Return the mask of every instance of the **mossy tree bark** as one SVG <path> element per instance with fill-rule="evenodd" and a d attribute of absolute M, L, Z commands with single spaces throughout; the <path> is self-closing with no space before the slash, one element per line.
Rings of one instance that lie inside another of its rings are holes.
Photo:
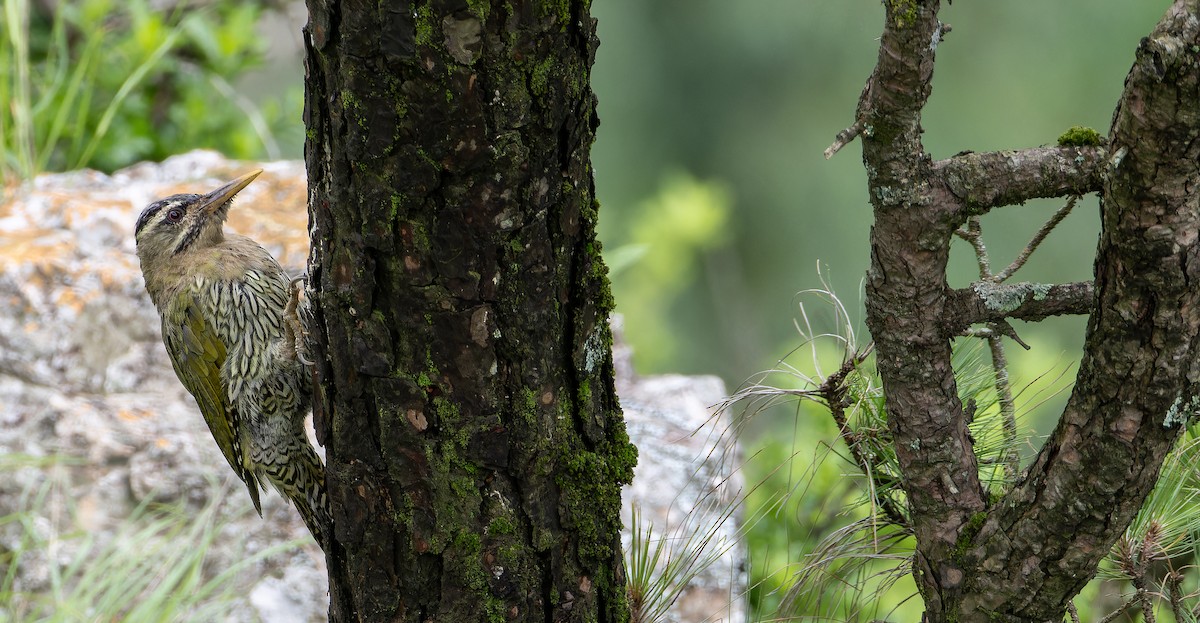
<path fill-rule="evenodd" d="M 867 281 L 867 311 L 887 400 L 887 411 L 917 544 L 914 573 L 930 622 L 1061 621 L 1068 603 L 1096 573 L 1098 564 L 1134 518 L 1186 422 L 1200 413 L 1200 208 L 1195 192 L 1200 177 L 1200 0 L 1177 0 L 1151 34 L 1141 41 L 1108 137 L 1083 145 L 1068 137 L 1061 146 L 987 154 L 964 153 L 935 163 L 921 144 L 921 112 L 930 94 L 935 55 L 948 28 L 938 20 L 939 0 L 887 0 L 878 63 L 861 97 L 855 124 L 840 135 L 830 153 L 860 132 L 874 216 L 871 266 Z M 968 413 L 961 403 L 950 362 L 950 341 L 972 322 L 998 322 L 1068 312 L 1091 313 L 1083 358 L 1073 392 L 1054 433 L 1019 479 L 1004 489 L 987 491 L 980 480 Z M 1074 195 L 1100 192 L 1103 229 L 1095 260 L 1095 284 L 1001 286 L 986 281 L 964 290 L 952 290 L 945 279 L 951 238 L 972 216 L 1037 197 Z"/>
<path fill-rule="evenodd" d="M 309 0 L 310 19 L 306 29 L 306 149 L 312 241 L 313 337 L 319 393 L 314 420 L 327 452 L 327 476 L 335 521 L 329 559 L 332 621 L 620 621 L 627 620 L 619 539 L 620 486 L 631 478 L 637 451 L 629 444 L 614 391 L 608 317 L 612 302 L 595 232 L 597 213 L 589 154 L 598 120 L 588 78 L 597 42 L 587 0 L 398 0 L 373 3 Z"/>

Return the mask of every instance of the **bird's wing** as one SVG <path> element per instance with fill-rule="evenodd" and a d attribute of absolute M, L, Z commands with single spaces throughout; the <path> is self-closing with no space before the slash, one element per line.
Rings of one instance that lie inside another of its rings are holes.
<path fill-rule="evenodd" d="M 219 375 L 226 356 L 226 347 L 217 334 L 213 325 L 207 321 L 189 292 L 185 290 L 171 302 L 163 316 L 163 332 L 164 340 L 178 378 L 195 399 L 220 450 L 234 471 L 247 485 L 256 510 L 261 514 L 259 491 L 260 485 L 254 472 L 245 465 L 239 428 L 240 422 L 237 412 L 229 403 L 225 386 Z"/>

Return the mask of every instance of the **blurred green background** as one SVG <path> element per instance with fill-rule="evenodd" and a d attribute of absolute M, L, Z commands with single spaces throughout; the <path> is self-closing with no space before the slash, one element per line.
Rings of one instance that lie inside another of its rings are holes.
<path fill-rule="evenodd" d="M 607 248 L 658 239 L 642 231 L 681 171 L 723 191 L 713 201 L 721 206 L 724 219 L 703 211 L 697 218 L 718 222 L 707 241 L 680 249 L 686 256 L 643 255 L 642 263 L 666 262 L 684 265 L 690 282 L 671 286 L 679 294 L 672 302 L 650 301 L 654 289 L 639 289 L 637 273 L 655 268 L 636 265 L 616 277 L 618 300 L 642 372 L 718 373 L 734 386 L 794 346 L 795 292 L 819 286 L 817 262 L 830 272 L 832 286 L 845 300 L 856 301 L 868 262 L 869 206 L 858 144 L 852 144 L 828 162 L 821 155 L 838 131 L 852 123 L 857 99 L 876 59 L 883 8 L 876 1 L 744 0 L 605 0 L 594 3 L 602 40 L 594 75 L 602 122 L 593 155 L 599 194 L 604 206 L 601 229 Z M 1087 125 L 1105 133 L 1137 44 L 1159 18 L 1167 3 L 1107 3 L 1102 11 L 1092 3 L 1018 0 L 1006 2 L 959 2 L 943 7 L 942 19 L 954 27 L 939 48 L 932 97 L 923 117 L 926 148 L 937 159 L 965 150 L 982 151 L 1049 145 L 1071 125 Z M 1020 274 L 1018 280 L 1065 281 L 1089 278 L 1098 226 L 1094 201 L 1082 203 Z M 983 222 L 994 264 L 1006 264 L 1061 202 L 1045 201 L 1000 210 Z M 1043 349 L 1074 357 L 1081 337 L 1077 321 L 1019 330 Z M 972 255 L 960 244 L 951 281 L 960 287 L 976 276 Z"/>
<path fill-rule="evenodd" d="M 816 331 L 836 331 L 833 312 L 806 290 L 831 286 L 862 329 L 861 281 L 868 263 L 870 212 L 858 144 L 852 144 L 828 162 L 821 153 L 853 119 L 857 98 L 876 60 L 883 10 L 878 0 L 599 0 L 591 6 L 602 38 L 592 78 L 602 122 L 592 156 L 602 213 L 600 227 L 619 305 L 640 373 L 718 374 L 734 389 L 756 373 L 774 367 L 802 342 L 795 325 L 803 302 Z M 75 0 L 56 3 L 5 0 L 0 46 L 0 172 L 7 183 L 40 171 L 87 166 L 108 170 L 198 147 L 214 147 L 237 159 L 302 158 L 300 26 L 306 17 L 302 1 L 212 1 L 164 11 L 144 0 Z M 1169 3 L 1018 0 L 979 2 L 959 0 L 940 14 L 953 28 L 939 48 L 933 92 L 923 118 L 926 148 L 936 160 L 964 150 L 985 151 L 1052 144 L 1066 128 L 1083 124 L 1105 133 L 1139 39 L 1147 35 Z M 745 427 L 749 483 L 766 481 L 746 513 L 773 511 L 750 532 L 758 601 L 788 582 L 771 576 L 832 528 L 855 490 L 836 461 L 813 466 L 837 433 L 823 412 L 803 406 L 766 413 Z M 1083 319 L 1068 318 L 1015 327 L 1033 349 L 1008 348 L 1015 386 L 1037 385 L 1018 400 L 1030 454 L 1065 398 L 1061 393 L 1037 409 L 1050 389 L 1066 387 L 1082 340 Z M 1090 278 L 1098 225 L 1096 199 L 1088 198 L 1057 229 L 1014 281 L 1063 282 Z M 982 220 L 994 268 L 1004 267 L 1062 202 L 1057 199 L 1001 209 Z M 950 283 L 965 287 L 978 273 L 968 247 L 956 242 Z M 836 367 L 840 353 L 829 349 L 826 364 Z"/>

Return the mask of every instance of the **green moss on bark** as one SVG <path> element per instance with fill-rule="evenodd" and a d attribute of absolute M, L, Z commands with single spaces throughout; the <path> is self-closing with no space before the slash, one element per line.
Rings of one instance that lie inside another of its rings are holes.
<path fill-rule="evenodd" d="M 1101 145 L 1105 142 L 1105 138 L 1097 131 L 1089 127 L 1079 126 L 1073 126 L 1058 137 L 1057 142 L 1059 146 L 1096 146 Z"/>
<path fill-rule="evenodd" d="M 887 4 L 894 23 L 897 28 L 907 28 L 915 22 L 918 9 L 916 0 L 887 0 Z"/>

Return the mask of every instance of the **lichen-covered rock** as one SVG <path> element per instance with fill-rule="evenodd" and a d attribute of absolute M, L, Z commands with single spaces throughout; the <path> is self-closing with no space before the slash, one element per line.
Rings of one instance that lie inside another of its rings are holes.
<path fill-rule="evenodd" d="M 107 176 L 91 171 L 44 175 L 25 187 L 5 189 L 0 208 L 0 473 L 0 518 L 36 507 L 38 514 L 27 526 L 0 523 L 0 551 L 19 550 L 32 529 L 42 541 L 57 541 L 56 549 L 30 549 L 19 565 L 13 589 L 32 592 L 49 587 L 54 569 L 69 564 L 78 540 L 56 538 L 83 529 L 99 543 L 119 533 L 123 520 L 143 502 L 167 502 L 201 510 L 215 501 L 220 533 L 204 568 L 211 576 L 247 558 L 256 560 L 235 577 L 241 597 L 233 621 L 324 621 L 327 602 L 324 559 L 296 513 L 274 492 L 263 496 L 263 519 L 253 513 L 249 498 L 218 452 L 193 401 L 176 379 L 161 342 L 158 317 L 144 290 L 131 232 L 140 209 L 154 199 L 180 192 L 204 192 L 255 167 L 265 173 L 238 195 L 227 226 L 260 242 L 294 275 L 302 272 L 308 253 L 305 172 L 301 162 L 239 163 L 202 150 L 154 163 L 143 163 Z M 618 385 L 633 441 L 642 449 L 636 480 L 627 491 L 626 507 L 637 503 L 660 535 L 683 523 L 712 525 L 726 542 L 735 543 L 734 521 L 719 525 L 710 500 L 731 500 L 736 491 L 730 462 L 706 461 L 707 456 L 734 457 L 722 419 L 710 420 L 712 406 L 724 397 L 718 379 L 682 377 L 635 379 L 626 359 L 618 356 Z M 692 582 L 670 617 L 674 622 L 744 620 L 743 584 L 730 578 L 745 578 L 740 551 L 735 546 Z M 268 556 L 256 556 L 270 547 L 293 540 L 300 544 Z M 31 502 L 40 490 L 49 492 L 37 506 Z M 707 423 L 714 428 L 692 435 Z"/>

